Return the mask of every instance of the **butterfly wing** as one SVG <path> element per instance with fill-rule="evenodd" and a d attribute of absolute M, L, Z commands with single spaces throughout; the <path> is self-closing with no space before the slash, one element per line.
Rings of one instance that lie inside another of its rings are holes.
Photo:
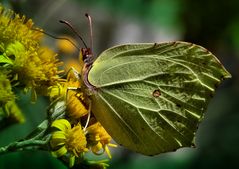
<path fill-rule="evenodd" d="M 175 150 L 181 147 L 190 146 L 194 145 L 193 140 L 199 123 L 202 118 L 210 99 L 213 95 L 216 88 L 224 78 L 229 78 L 230 74 L 225 69 L 215 56 L 205 49 L 194 44 L 183 42 L 171 42 L 173 43 L 149 44 L 132 44 L 117 46 L 104 51 L 97 59 L 94 63 L 88 75 L 88 79 L 91 84 L 96 87 L 96 92 L 91 95 L 93 113 L 116 142 L 134 151 L 147 155 L 152 155 Z"/>

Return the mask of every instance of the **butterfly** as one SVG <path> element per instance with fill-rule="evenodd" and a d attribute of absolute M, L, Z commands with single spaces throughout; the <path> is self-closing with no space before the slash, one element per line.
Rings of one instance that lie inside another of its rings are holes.
<path fill-rule="evenodd" d="M 212 98 L 218 85 L 225 79 L 231 77 L 230 74 L 213 54 L 201 46 L 186 42 L 176 41 L 175 42 L 126 44 L 115 46 L 104 51 L 94 60 L 91 49 L 86 46 L 81 51 L 84 63 L 81 73 L 83 84 L 83 91 L 87 96 L 91 103 L 91 110 L 96 118 L 117 143 L 133 151 L 146 155 L 154 155 L 175 150 L 182 147 L 194 147 L 194 137 L 200 121 L 202 120 L 210 99 Z M 91 17 L 87 16 L 91 25 Z"/>

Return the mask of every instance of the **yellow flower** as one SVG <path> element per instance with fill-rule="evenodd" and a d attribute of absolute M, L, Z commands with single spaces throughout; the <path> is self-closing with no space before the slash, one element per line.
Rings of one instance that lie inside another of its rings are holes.
<path fill-rule="evenodd" d="M 65 98 L 66 93 L 66 89 L 64 88 L 64 84 L 65 82 L 61 83 L 57 83 L 54 85 L 49 87 L 48 90 L 48 96 L 49 96 L 51 101 L 53 101 L 58 98 L 62 97 Z"/>
<path fill-rule="evenodd" d="M 95 155 L 102 155 L 105 151 L 110 159 L 111 155 L 108 146 L 115 147 L 117 145 L 109 143 L 112 139 L 110 135 L 106 131 L 100 123 L 96 121 L 95 117 L 90 117 L 88 113 L 89 101 L 81 91 L 81 85 L 79 80 L 74 73 L 70 72 L 68 74 L 67 81 L 59 83 L 57 85 L 50 87 L 49 94 L 53 100 L 54 99 L 61 97 L 65 98 L 66 106 L 66 111 L 64 112 L 67 118 L 69 118 L 71 123 L 64 119 L 54 121 L 52 125 L 61 131 L 56 131 L 52 133 L 52 138 L 51 143 L 53 150 L 55 150 L 53 154 L 58 157 L 62 156 L 68 153 L 72 154 L 72 159 L 79 156 L 83 152 L 91 150 Z M 71 124 L 77 124 L 75 127 L 71 128 Z M 84 146 L 81 144 L 84 139 Z M 81 124 L 85 126 L 83 130 Z M 76 146 L 82 147 L 77 149 Z M 75 132 L 79 130 L 82 132 Z M 78 134 L 81 133 L 81 136 Z M 70 139 L 66 139 L 69 137 Z M 69 134 L 74 133 L 76 134 Z M 72 141 L 75 140 L 76 142 Z"/>
<path fill-rule="evenodd" d="M 112 139 L 111 136 L 110 136 L 99 122 L 96 122 L 87 128 L 87 136 L 88 140 L 87 141 L 89 145 L 89 147 L 91 147 L 92 152 L 96 154 L 103 154 L 100 151 L 102 150 L 106 152 L 109 158 L 112 158 L 111 154 L 109 150 L 108 146 L 115 147 L 117 147 L 117 145 L 110 143 L 111 139 Z"/>
<path fill-rule="evenodd" d="M 84 100 L 83 93 L 70 90 L 68 91 L 67 108 L 67 113 L 69 117 L 76 120 L 77 119 L 79 119 L 84 116 L 88 114 L 88 111 L 85 106 L 83 102 Z"/>
<path fill-rule="evenodd" d="M 58 74 L 62 72 L 57 69 L 62 63 L 58 60 L 55 53 L 46 47 L 42 47 L 40 43 L 43 35 L 40 31 L 36 31 L 37 27 L 33 29 L 33 24 L 32 20 L 26 20 L 26 16 L 20 16 L 12 11 L 5 9 L 0 5 L 0 54 L 1 52 L 0 58 L 1 68 L 5 69 L 9 71 L 8 76 L 14 86 L 20 86 L 24 88 L 24 91 L 32 90 L 34 94 L 36 91 L 45 94 L 43 91 L 48 87 L 55 84 L 58 78 Z"/>
<path fill-rule="evenodd" d="M 9 101 L 13 101 L 15 100 L 15 96 L 13 92 L 12 91 L 12 87 L 9 79 L 8 79 L 6 74 L 8 73 L 6 72 L 5 72 L 2 70 L 0 70 L 0 107 L 5 104 Z"/>
<path fill-rule="evenodd" d="M 68 74 L 68 75 L 67 79 L 60 79 L 57 81 L 59 82 L 54 85 L 49 87 L 48 90 L 48 96 L 50 96 L 50 99 L 53 100 L 58 99 L 56 98 L 62 97 L 66 99 L 67 99 L 71 96 L 66 96 L 68 95 L 68 91 L 74 90 L 76 91 L 79 87 L 80 89 L 81 83 L 80 85 L 79 79 L 78 79 L 72 74 Z"/>
<path fill-rule="evenodd" d="M 5 116 L 5 122 L 7 119 L 7 123 L 10 124 L 17 123 L 21 123 L 25 122 L 25 118 L 22 113 L 15 101 L 8 101 L 4 106 L 2 109 L 5 113 L 4 112 Z"/>
<path fill-rule="evenodd" d="M 4 9 L 4 7 L 0 5 L 0 32 L 1 42 L 2 42 L 6 45 L 13 42 L 18 41 L 28 50 L 32 48 L 38 48 L 39 46 L 39 42 L 41 39 L 43 35 L 42 33 L 31 29 L 33 27 L 33 23 L 31 19 L 27 20 L 25 16 L 21 16 L 17 14 L 15 14 L 12 10 L 8 9 Z"/>
<path fill-rule="evenodd" d="M 57 98 L 61 97 L 65 98 L 66 102 L 66 114 L 73 120 L 78 120 L 82 117 L 87 115 L 88 114 L 88 110 L 85 102 L 85 99 L 82 92 L 80 91 L 79 90 L 81 85 L 78 79 L 74 77 L 68 77 L 68 81 L 66 82 L 62 82 L 50 87 L 49 89 L 49 93 L 48 95 L 50 96 L 51 100 L 57 99 Z"/>
<path fill-rule="evenodd" d="M 89 151 L 86 147 L 87 143 L 85 135 L 80 124 L 78 124 L 72 128 L 70 122 L 65 119 L 60 119 L 54 121 L 51 126 L 56 128 L 57 130 L 52 133 L 52 137 L 50 141 L 50 144 L 53 150 L 53 155 L 57 157 L 60 157 L 69 153 L 70 157 L 70 160 L 74 160 L 75 157 L 79 157 L 82 153 Z M 71 165 L 75 164 L 73 162 Z"/>

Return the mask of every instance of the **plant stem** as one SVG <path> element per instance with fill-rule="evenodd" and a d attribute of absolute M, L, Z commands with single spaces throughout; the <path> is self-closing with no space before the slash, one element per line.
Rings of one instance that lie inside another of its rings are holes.
<path fill-rule="evenodd" d="M 0 155 L 5 154 L 10 152 L 14 152 L 26 150 L 41 149 L 47 149 L 49 140 L 50 140 L 51 136 L 51 134 L 47 134 L 47 132 L 46 132 L 49 126 L 48 124 L 48 120 L 44 120 L 31 134 L 24 139 L 9 144 L 9 145 L 2 147 L 0 147 Z"/>
<path fill-rule="evenodd" d="M 28 150 L 34 147 L 38 147 L 39 148 L 47 144 L 48 140 L 43 141 L 41 140 L 34 140 L 30 139 L 30 140 L 19 141 L 11 143 L 8 145 L 0 148 L 0 155 L 11 152 L 21 151 L 25 150 L 29 149 Z"/>

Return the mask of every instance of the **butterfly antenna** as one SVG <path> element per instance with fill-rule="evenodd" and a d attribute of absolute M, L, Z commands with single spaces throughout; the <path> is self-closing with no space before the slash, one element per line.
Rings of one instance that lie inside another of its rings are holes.
<path fill-rule="evenodd" d="M 88 48 L 85 42 L 78 32 L 76 30 L 69 22 L 64 20 L 60 20 L 59 22 L 64 24 L 68 26 L 73 32 L 73 34 L 74 32 L 76 36 L 77 35 L 78 39 L 79 37 L 81 41 L 82 41 L 85 48 Z"/>
<path fill-rule="evenodd" d="M 92 25 L 92 21 L 91 16 L 86 13 L 85 16 L 88 18 L 90 31 L 90 45 L 92 51 L 93 48 L 93 34 Z"/>
<path fill-rule="evenodd" d="M 49 33 L 46 32 L 40 29 L 32 28 L 32 30 L 40 32 L 46 35 L 55 39 L 64 40 L 66 40 L 71 43 L 74 47 L 80 51 L 80 49 L 73 41 L 68 38 L 62 37 L 58 37 Z"/>

